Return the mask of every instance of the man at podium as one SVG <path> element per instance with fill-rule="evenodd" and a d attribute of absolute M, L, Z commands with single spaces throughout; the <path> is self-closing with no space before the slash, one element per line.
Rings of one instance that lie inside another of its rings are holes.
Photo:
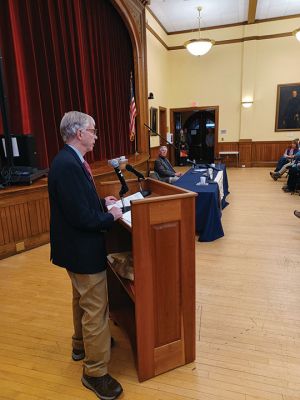
<path fill-rule="evenodd" d="M 110 349 L 111 339 L 108 321 L 108 312 L 106 270 L 106 254 L 104 234 L 122 214 L 119 208 L 113 206 L 108 213 L 106 207 L 116 201 L 116 197 L 110 196 L 100 200 L 96 191 L 92 174 L 89 166 L 83 157 L 87 152 L 92 151 L 97 138 L 94 119 L 88 115 L 74 110 L 65 114 L 60 125 L 61 134 L 65 145 L 53 160 L 49 173 L 48 185 L 50 204 L 50 229 L 51 259 L 53 264 L 66 268 L 72 283 L 73 295 L 73 312 L 74 334 L 72 338 L 73 351 L 71 356 L 75 362 L 83 359 L 83 370 L 82 383 L 99 397 L 114 400 L 122 391 L 122 386 L 107 373 L 107 367 L 110 357 Z"/>

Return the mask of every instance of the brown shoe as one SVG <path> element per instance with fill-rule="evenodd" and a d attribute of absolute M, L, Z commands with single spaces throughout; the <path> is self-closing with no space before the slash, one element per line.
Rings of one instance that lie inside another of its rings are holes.
<path fill-rule="evenodd" d="M 300 211 L 295 210 L 294 213 L 295 216 L 299 218 L 300 218 Z"/>
<path fill-rule="evenodd" d="M 274 172 L 270 172 L 270 175 L 274 181 L 278 181 L 277 180 L 280 176 L 278 173 Z"/>

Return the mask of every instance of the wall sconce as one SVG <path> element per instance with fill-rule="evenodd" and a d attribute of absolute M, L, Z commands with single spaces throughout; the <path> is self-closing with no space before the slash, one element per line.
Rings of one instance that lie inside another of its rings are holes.
<path fill-rule="evenodd" d="M 154 99 L 154 96 L 152 92 L 150 92 L 148 96 L 149 101 L 150 100 Z"/>
<path fill-rule="evenodd" d="M 294 31 L 293 32 L 294 37 L 295 36 L 298 41 L 300 41 L 300 28 L 298 29 Z"/>

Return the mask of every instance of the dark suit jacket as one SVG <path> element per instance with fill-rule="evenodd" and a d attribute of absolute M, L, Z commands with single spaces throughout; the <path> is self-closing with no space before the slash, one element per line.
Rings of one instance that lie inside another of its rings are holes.
<path fill-rule="evenodd" d="M 170 180 L 167 178 L 171 177 L 174 177 L 175 175 L 175 171 L 170 163 L 168 159 L 164 158 L 159 156 L 155 161 L 154 165 L 154 169 L 161 179 L 168 182 Z"/>
<path fill-rule="evenodd" d="M 112 214 L 104 212 L 104 200 L 102 203 L 98 196 L 92 180 L 80 160 L 78 156 L 73 149 L 66 145 L 53 160 L 49 173 L 48 180 L 48 187 L 50 203 L 50 229 L 51 259 L 54 264 L 66 268 L 72 272 L 84 274 L 91 274 L 103 271 L 106 267 L 106 254 L 104 232 L 112 226 L 114 219 Z"/>

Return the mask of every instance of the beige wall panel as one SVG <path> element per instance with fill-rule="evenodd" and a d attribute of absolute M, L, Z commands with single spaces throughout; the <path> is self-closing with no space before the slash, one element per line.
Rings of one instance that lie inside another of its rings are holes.
<path fill-rule="evenodd" d="M 155 95 L 153 100 L 148 100 L 148 106 L 149 108 L 148 113 L 150 113 L 150 107 L 154 107 L 158 109 L 160 105 L 168 109 L 170 89 L 170 81 L 169 77 L 170 71 L 169 61 L 170 57 L 168 50 L 154 37 L 154 35 L 147 30 L 147 44 L 148 58 L 147 62 L 148 64 L 148 92 L 151 92 Z M 159 146 L 159 136 L 150 136 L 150 146 L 152 147 Z M 159 113 L 157 110 L 157 128 L 159 131 Z M 170 126 L 169 121 L 169 113 L 167 110 L 167 126 Z"/>

